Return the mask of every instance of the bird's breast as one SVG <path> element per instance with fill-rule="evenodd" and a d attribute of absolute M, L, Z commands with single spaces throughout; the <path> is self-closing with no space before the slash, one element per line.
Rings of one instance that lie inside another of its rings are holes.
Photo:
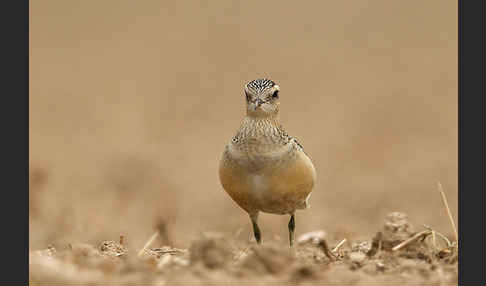
<path fill-rule="evenodd" d="M 259 174 L 263 173 L 268 168 L 274 169 L 294 159 L 295 155 L 293 151 L 293 147 L 291 144 L 281 145 L 276 145 L 272 148 L 268 148 L 263 152 L 255 150 L 253 148 L 246 146 L 235 146 L 231 144 L 228 147 L 228 151 L 235 163 L 239 165 L 250 173 Z"/>
<path fill-rule="evenodd" d="M 228 146 L 224 156 L 223 163 L 220 169 L 220 173 L 223 185 L 226 190 L 245 210 L 254 209 L 272 213 L 288 213 L 297 208 L 304 208 L 309 195 L 314 185 L 315 179 L 315 171 L 311 161 L 303 152 L 289 147 L 274 150 L 265 154 L 246 154 L 243 152 L 235 150 Z"/>
<path fill-rule="evenodd" d="M 248 182 L 251 187 L 251 191 L 253 192 L 256 197 L 261 197 L 265 193 L 268 188 L 267 181 L 264 175 L 262 174 L 248 174 L 247 178 Z"/>

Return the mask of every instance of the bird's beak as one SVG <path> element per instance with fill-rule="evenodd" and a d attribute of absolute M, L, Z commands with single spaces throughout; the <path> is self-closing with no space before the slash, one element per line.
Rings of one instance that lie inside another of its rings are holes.
<path fill-rule="evenodd" d="M 260 99 L 257 99 L 254 103 L 253 109 L 255 110 L 259 107 L 264 103 L 264 101 Z"/>

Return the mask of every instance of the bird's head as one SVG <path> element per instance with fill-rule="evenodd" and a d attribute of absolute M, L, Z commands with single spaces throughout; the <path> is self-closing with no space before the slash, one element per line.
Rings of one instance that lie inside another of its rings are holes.
<path fill-rule="evenodd" d="M 267 79 L 257 79 L 250 82 L 245 85 L 244 90 L 247 106 L 247 112 L 248 116 L 257 117 L 268 117 L 277 116 L 279 109 L 279 87 L 276 83 L 271 80 Z"/>

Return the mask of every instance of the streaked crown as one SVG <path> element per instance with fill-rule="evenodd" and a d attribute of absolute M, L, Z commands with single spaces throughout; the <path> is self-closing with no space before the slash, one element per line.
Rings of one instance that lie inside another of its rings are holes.
<path fill-rule="evenodd" d="M 256 79 L 246 84 L 246 87 L 253 92 L 257 94 L 264 92 L 266 90 L 270 89 L 277 84 L 273 81 L 269 79 Z"/>

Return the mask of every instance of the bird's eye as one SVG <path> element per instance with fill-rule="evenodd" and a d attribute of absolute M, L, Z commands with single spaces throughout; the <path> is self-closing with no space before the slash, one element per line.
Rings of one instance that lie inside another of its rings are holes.
<path fill-rule="evenodd" d="M 278 95 L 279 91 L 277 90 L 272 94 L 272 98 L 278 98 Z"/>

